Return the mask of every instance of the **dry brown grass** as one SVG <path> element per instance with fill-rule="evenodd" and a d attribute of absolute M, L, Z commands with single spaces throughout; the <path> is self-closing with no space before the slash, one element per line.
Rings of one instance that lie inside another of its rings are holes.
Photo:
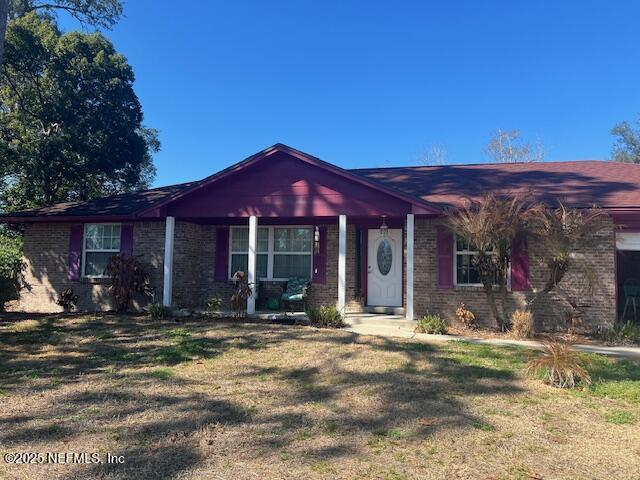
<path fill-rule="evenodd" d="M 281 326 L 204 322 L 180 324 L 142 319 L 77 317 L 70 319 L 39 319 L 16 325 L 0 324 L 0 447 L 1 451 L 64 452 L 107 452 L 126 456 L 126 465 L 0 465 L 0 478 L 216 479 L 225 478 L 400 479 L 435 478 L 636 478 L 640 467 L 640 429 L 630 421 L 640 420 L 638 365 L 600 362 L 602 373 L 618 366 L 602 389 L 578 393 L 555 390 L 520 374 L 530 352 L 458 343 L 438 347 L 407 341 L 358 336 L 345 332 Z M 624 396 L 618 392 L 628 381 Z"/>

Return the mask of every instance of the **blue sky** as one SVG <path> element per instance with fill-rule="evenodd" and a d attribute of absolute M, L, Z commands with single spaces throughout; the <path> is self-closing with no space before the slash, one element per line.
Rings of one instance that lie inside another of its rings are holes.
<path fill-rule="evenodd" d="M 483 149 L 495 129 L 519 129 L 526 138 L 544 143 L 548 161 L 609 157 L 613 141 L 609 131 L 616 122 L 640 118 L 640 1 L 626 1 L 353 1 L 349 0 L 235 1 L 184 0 L 178 3 L 165 0 L 127 0 L 125 17 L 108 35 L 133 66 L 147 125 L 159 129 L 163 148 L 156 158 L 157 171 L 156 186 L 202 178 L 273 143 L 283 142 L 346 168 L 416 164 L 429 146 L 440 145 L 447 149 L 447 163 L 473 163 L 489 161 Z M 78 25 L 65 21 L 65 28 Z"/>

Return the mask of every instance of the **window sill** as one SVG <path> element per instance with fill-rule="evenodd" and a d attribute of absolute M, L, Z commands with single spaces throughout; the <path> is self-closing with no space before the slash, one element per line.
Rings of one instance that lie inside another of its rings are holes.
<path fill-rule="evenodd" d="M 455 291 L 471 291 L 484 292 L 484 287 L 481 285 L 455 285 L 454 288 Z M 494 286 L 493 289 L 494 292 L 500 292 L 500 287 L 498 286 Z M 511 288 L 507 286 L 507 292 L 511 292 Z"/>
<path fill-rule="evenodd" d="M 105 284 L 109 282 L 109 277 L 81 277 L 79 281 L 84 284 Z"/>

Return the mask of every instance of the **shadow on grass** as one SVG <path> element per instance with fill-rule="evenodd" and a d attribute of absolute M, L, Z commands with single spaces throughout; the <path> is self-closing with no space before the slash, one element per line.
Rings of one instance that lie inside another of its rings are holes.
<path fill-rule="evenodd" d="M 234 446 L 237 451 L 277 455 L 293 445 L 318 436 L 329 437 L 331 443 L 305 446 L 303 460 L 307 462 L 325 461 L 361 453 L 362 448 L 375 451 L 399 441 L 419 441 L 441 430 L 477 428 L 487 423 L 471 413 L 467 403 L 485 395 L 521 393 L 518 370 L 527 358 L 527 351 L 462 344 L 432 345 L 306 328 L 245 324 L 151 322 L 134 318 L 42 318 L 27 324 L 3 325 L 0 331 L 0 389 L 8 396 L 35 392 L 56 394 L 50 407 L 0 418 L 0 442 L 8 446 L 57 441 L 72 442 L 85 436 L 105 437 L 119 447 L 113 453 L 127 457 L 126 465 L 78 466 L 74 476 L 124 479 L 181 476 L 184 472 L 211 462 L 199 442 L 218 442 L 217 432 L 242 427 Z M 177 378 L 170 367 L 203 363 L 203 379 L 197 372 Z M 242 397 L 220 393 L 209 383 L 216 380 L 241 387 Z M 228 354 L 234 361 L 231 367 L 213 374 L 205 368 Z M 369 445 L 355 445 L 352 440 L 354 434 L 369 437 Z M 638 378 L 638 372 L 623 367 L 616 375 Z M 367 400 L 375 398 L 371 408 L 359 408 Z M 268 382 L 269 388 L 261 391 L 261 382 Z M 292 362 L 301 355 L 304 361 Z"/>

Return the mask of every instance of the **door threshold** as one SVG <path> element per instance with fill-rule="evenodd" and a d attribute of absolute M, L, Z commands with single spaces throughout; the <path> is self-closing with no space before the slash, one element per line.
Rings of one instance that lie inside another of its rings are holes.
<path fill-rule="evenodd" d="M 382 306 L 364 306 L 363 309 L 364 313 L 372 313 L 392 315 L 405 315 L 405 308 L 400 306 L 396 307 Z"/>

